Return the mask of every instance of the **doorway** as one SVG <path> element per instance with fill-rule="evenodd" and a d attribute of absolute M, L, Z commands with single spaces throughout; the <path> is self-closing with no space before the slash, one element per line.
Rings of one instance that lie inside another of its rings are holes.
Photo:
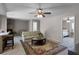
<path fill-rule="evenodd" d="M 62 21 L 62 32 L 63 42 L 63 46 L 67 47 L 69 49 L 67 50 L 74 51 L 75 51 L 75 16 L 67 16 L 69 17 L 65 17 Z"/>

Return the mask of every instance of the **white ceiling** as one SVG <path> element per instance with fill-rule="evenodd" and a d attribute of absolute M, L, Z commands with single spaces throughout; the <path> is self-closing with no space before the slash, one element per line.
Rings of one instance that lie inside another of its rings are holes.
<path fill-rule="evenodd" d="M 6 4 L 7 12 L 7 17 L 14 18 L 18 18 L 22 19 L 20 18 L 24 19 L 28 19 L 32 17 L 33 17 L 35 16 L 28 13 L 33 12 L 37 9 L 35 8 L 38 8 L 39 7 L 39 3 L 6 3 L 5 6 Z M 60 10 L 67 7 L 71 8 L 69 6 L 75 5 L 77 4 L 73 4 L 63 3 L 41 3 L 40 6 L 42 9 L 43 7 L 44 11 L 51 11 L 53 15 L 54 12 L 56 12 L 56 10 Z"/>
<path fill-rule="evenodd" d="M 39 7 L 39 3 L 6 3 L 7 10 L 9 13 L 9 11 L 22 10 L 27 9 L 25 10 L 30 9 L 35 9 Z M 70 4 L 66 4 L 56 3 L 41 3 L 40 6 L 41 8 L 46 9 L 52 9 L 56 7 L 60 7 L 69 5 Z"/>

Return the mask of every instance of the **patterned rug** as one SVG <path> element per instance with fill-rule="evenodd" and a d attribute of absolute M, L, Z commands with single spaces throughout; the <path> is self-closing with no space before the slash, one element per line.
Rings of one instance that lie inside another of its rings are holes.
<path fill-rule="evenodd" d="M 38 46 L 34 45 L 31 44 L 31 41 L 23 41 L 25 42 L 21 41 L 22 44 L 25 50 L 26 54 L 31 55 L 50 55 L 55 54 L 63 50 L 64 49 L 66 48 L 62 46 L 61 46 L 54 42 L 48 41 L 47 41 L 45 45 Z"/>

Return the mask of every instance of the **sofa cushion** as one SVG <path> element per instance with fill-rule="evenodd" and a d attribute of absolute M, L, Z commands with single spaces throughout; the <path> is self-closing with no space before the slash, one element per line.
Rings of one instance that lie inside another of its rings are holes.
<path fill-rule="evenodd" d="M 37 31 L 33 32 L 22 32 L 22 37 L 24 37 L 24 39 L 28 39 L 31 38 L 31 39 L 35 38 L 40 39 L 38 38 L 43 38 L 44 37 L 42 33 Z"/>

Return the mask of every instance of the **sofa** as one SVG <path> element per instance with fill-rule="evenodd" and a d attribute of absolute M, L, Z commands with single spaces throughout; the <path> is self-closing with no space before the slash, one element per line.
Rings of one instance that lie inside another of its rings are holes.
<path fill-rule="evenodd" d="M 39 39 L 44 38 L 43 34 L 42 33 L 38 31 L 33 31 L 35 32 L 32 31 L 30 32 L 22 32 L 22 40 L 25 40 L 30 39 L 28 40 L 35 38 Z"/>

